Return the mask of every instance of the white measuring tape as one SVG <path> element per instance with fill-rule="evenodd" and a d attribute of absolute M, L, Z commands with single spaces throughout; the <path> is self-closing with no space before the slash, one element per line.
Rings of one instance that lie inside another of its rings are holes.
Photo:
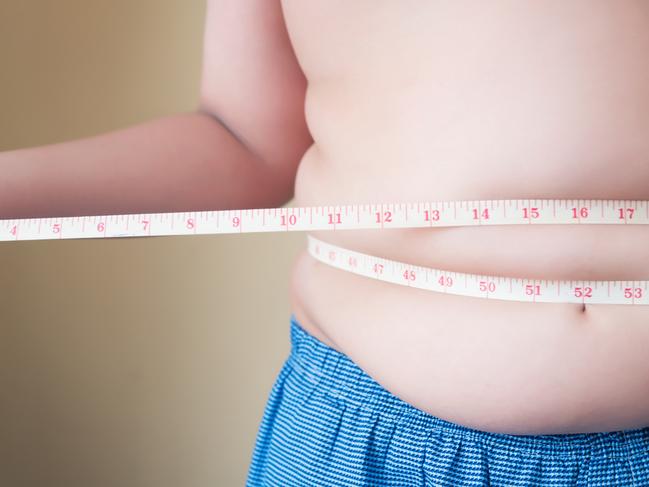
<path fill-rule="evenodd" d="M 0 241 L 100 238 L 296 231 L 440 227 L 489 225 L 588 224 L 649 224 L 649 201 L 624 200 L 533 200 L 514 200 L 439 201 L 407 203 L 386 203 L 185 212 L 16 219 L 0 220 Z M 648 281 L 577 281 L 537 280 L 458 273 L 418 266 L 351 251 L 319 240 L 309 235 L 308 250 L 313 257 L 329 265 L 357 274 L 398 284 L 450 294 L 517 301 L 628 304 L 632 305 L 649 304 Z"/>

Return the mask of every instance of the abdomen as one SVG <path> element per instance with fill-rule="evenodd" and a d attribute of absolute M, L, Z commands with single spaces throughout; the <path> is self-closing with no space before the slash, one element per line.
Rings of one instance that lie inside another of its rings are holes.
<path fill-rule="evenodd" d="M 342 3 L 322 3 L 317 8 L 330 10 L 318 31 L 292 25 L 309 81 L 306 110 L 315 144 L 302 161 L 296 184 L 294 206 L 477 199 L 649 199 L 649 37 L 647 5 L 630 1 L 593 4 L 587 1 L 522 3 L 513 2 L 432 2 L 414 12 L 406 2 L 383 2 L 374 10 L 369 4 L 355 3 L 344 19 L 332 14 Z M 378 282 L 325 266 L 304 255 L 295 267 L 293 294 L 308 312 L 310 322 L 388 389 L 416 406 L 447 419 L 490 431 L 549 433 L 649 424 L 649 360 L 643 351 L 649 343 L 649 309 L 593 304 L 583 314 L 581 305 L 514 303 L 444 295 Z M 313 232 L 314 236 L 337 245 L 390 259 L 459 272 L 545 279 L 649 279 L 649 227 L 584 225 Z"/>

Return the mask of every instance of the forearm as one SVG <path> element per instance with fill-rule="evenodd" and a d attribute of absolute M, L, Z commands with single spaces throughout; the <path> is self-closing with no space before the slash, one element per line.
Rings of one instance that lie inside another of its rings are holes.
<path fill-rule="evenodd" d="M 79 140 L 0 153 L 0 219 L 187 211 L 236 208 L 256 208 L 280 206 L 292 198 L 292 180 L 257 158 L 214 118 L 199 112 L 166 117 L 121 130 Z"/>

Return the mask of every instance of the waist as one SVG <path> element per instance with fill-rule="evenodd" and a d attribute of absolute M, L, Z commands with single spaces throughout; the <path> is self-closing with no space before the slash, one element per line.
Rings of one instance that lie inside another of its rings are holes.
<path fill-rule="evenodd" d="M 649 226 L 575 225 L 541 225 L 537 226 L 513 226 L 422 228 L 370 230 L 314 231 L 308 232 L 318 239 L 355 251 L 419 266 L 429 267 L 456 272 L 535 279 L 580 280 L 649 280 Z"/>
<path fill-rule="evenodd" d="M 572 225 L 512 225 L 410 228 L 360 229 L 333 231 L 310 231 L 314 237 L 348 249 L 411 264 L 459 272 L 536 279 L 613 280 L 649 280 L 649 225 Z M 484 163 L 491 171 L 482 170 L 480 165 L 453 159 L 453 171 L 437 166 L 435 153 L 430 155 L 430 164 L 422 165 L 408 159 L 408 149 L 404 149 L 403 164 L 397 164 L 385 157 L 368 152 L 363 154 L 363 160 L 371 160 L 372 164 L 320 154 L 324 151 L 314 145 L 301 162 L 295 184 L 293 206 L 310 206 L 419 201 L 450 201 L 539 198 L 550 200 L 574 198 L 649 200 L 649 191 L 640 190 L 629 181 L 621 182 L 613 179 L 614 167 L 583 163 L 590 179 L 576 178 L 572 175 L 558 182 L 554 170 L 543 167 L 522 179 L 511 174 L 514 170 L 485 156 Z M 621 164 L 624 173 L 640 182 L 649 176 L 649 171 Z M 476 172 L 483 176 L 479 182 L 474 180 Z M 492 174 L 498 166 L 499 181 Z"/>

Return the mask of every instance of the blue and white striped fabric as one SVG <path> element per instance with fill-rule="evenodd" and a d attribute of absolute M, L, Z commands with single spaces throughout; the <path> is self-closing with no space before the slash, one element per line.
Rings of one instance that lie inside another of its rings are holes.
<path fill-rule="evenodd" d="M 248 476 L 247 486 L 309 487 L 314 486 L 450 486 L 649 486 L 649 428 L 606 433 L 551 435 L 506 435 L 470 429 L 423 412 L 388 392 L 347 357 L 308 334 L 291 314 L 291 353 L 275 381 L 260 426 Z"/>

